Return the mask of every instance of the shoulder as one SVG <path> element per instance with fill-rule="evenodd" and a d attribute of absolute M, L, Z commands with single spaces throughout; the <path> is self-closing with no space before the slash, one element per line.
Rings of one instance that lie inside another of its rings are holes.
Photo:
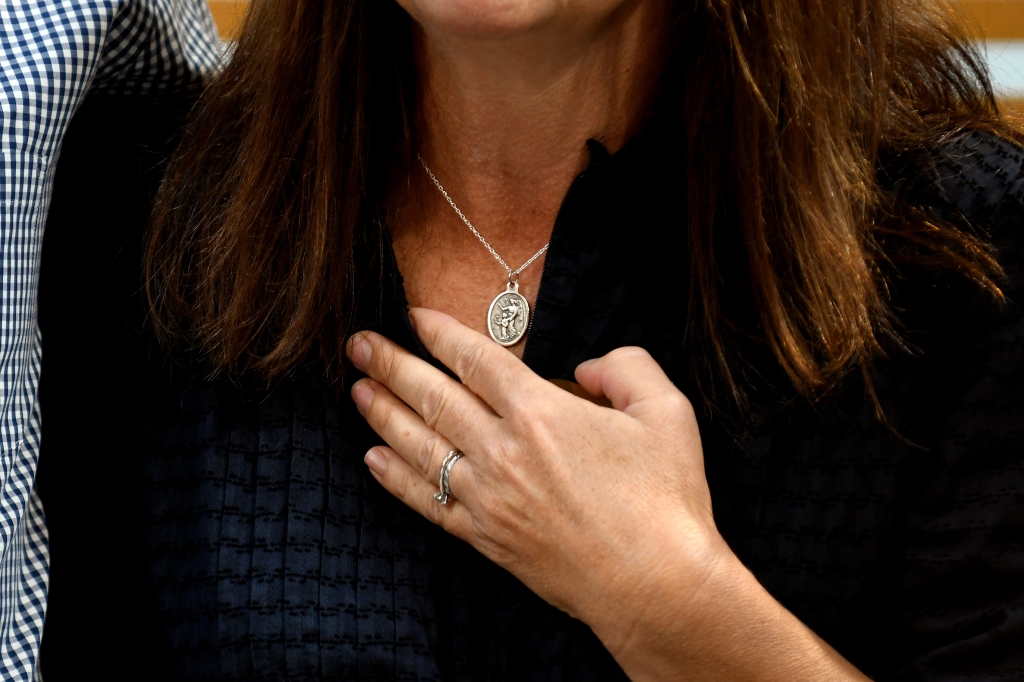
<path fill-rule="evenodd" d="M 988 132 L 970 132 L 907 164 L 892 186 L 900 198 L 989 242 L 1006 274 L 1004 302 L 997 302 L 962 274 L 920 265 L 897 264 L 891 289 L 893 313 L 900 318 L 903 353 L 893 352 L 879 364 L 879 391 L 895 432 L 916 446 L 907 448 L 901 470 L 899 557 L 892 620 L 915 649 L 896 679 L 979 679 L 998 670 L 1019 672 L 1019 661 L 1000 643 L 1024 638 L 1024 623 L 1012 620 L 1010 604 L 1024 599 L 1024 555 L 1019 539 L 1024 528 L 1024 452 L 1020 445 L 1024 432 L 1024 282 L 1024 148 Z"/>
<path fill-rule="evenodd" d="M 944 432 L 974 432 L 966 424 L 986 424 L 986 433 L 1004 433 L 1024 414 L 1019 388 L 1024 378 L 1024 171 L 1024 148 L 989 132 L 972 132 L 948 141 L 938 149 L 918 154 L 913 163 L 905 163 L 892 186 L 897 199 L 926 212 L 936 222 L 951 224 L 992 247 L 992 254 L 1006 275 L 996 281 L 1005 296 L 1001 300 L 975 281 L 968 269 L 951 266 L 948 261 L 937 267 L 927 252 L 902 259 L 896 249 L 887 253 L 887 292 L 900 339 L 886 353 L 902 369 L 895 371 L 912 403 L 932 405 L 928 412 L 940 420 L 931 422 L 925 441 Z"/>
<path fill-rule="evenodd" d="M 937 188 L 945 199 L 973 222 L 984 224 L 996 218 L 1007 209 L 1019 212 L 1024 210 L 1024 147 L 986 131 L 975 131 L 951 140 L 934 154 L 934 170 Z"/>
<path fill-rule="evenodd" d="M 999 332 L 1024 320 L 1024 181 L 1024 147 L 988 131 L 971 131 L 948 139 L 938 146 L 884 159 L 879 174 L 881 184 L 893 195 L 895 216 L 907 216 L 917 223 L 925 215 L 933 226 L 903 227 L 897 218 L 894 231 L 879 230 L 883 259 L 879 267 L 886 278 L 886 291 L 902 342 L 896 345 L 924 351 L 935 343 L 947 345 L 956 340 L 971 347 L 960 348 L 962 354 L 974 355 L 999 344 Z M 978 250 L 988 250 L 1003 272 L 994 279 L 1004 296 L 998 298 L 978 282 L 987 266 L 976 268 L 969 263 L 985 260 Z M 962 236 L 945 233 L 934 226 L 954 226 Z"/>
<path fill-rule="evenodd" d="M 901 163 L 897 163 L 889 181 L 898 199 L 909 201 L 922 207 L 936 218 L 953 223 L 991 244 L 1008 277 L 1011 288 L 1019 289 L 1021 285 L 1021 264 L 1024 260 L 1024 149 L 1017 143 L 987 131 L 971 131 L 950 139 L 936 149 L 911 155 Z"/>

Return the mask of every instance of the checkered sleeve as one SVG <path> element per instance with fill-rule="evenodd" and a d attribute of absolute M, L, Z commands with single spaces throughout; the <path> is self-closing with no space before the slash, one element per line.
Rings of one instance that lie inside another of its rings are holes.
<path fill-rule="evenodd" d="M 76 108 L 91 89 L 130 94 L 177 86 L 203 79 L 217 68 L 222 52 L 205 0 L 0 0 L 0 305 L 0 680 L 22 682 L 35 678 L 48 583 L 48 545 L 43 512 L 34 484 L 39 448 L 40 420 L 36 395 L 42 355 L 36 313 L 40 250 L 56 160 L 65 130 Z"/>

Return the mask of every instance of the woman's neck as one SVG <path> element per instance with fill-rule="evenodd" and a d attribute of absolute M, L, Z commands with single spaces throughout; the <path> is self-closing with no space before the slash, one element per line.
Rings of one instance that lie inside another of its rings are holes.
<path fill-rule="evenodd" d="M 614 151 L 641 127 L 651 105 L 664 58 L 671 22 L 670 0 L 643 0 L 622 5 L 610 16 L 592 18 L 575 14 L 570 22 L 557 17 L 522 31 L 510 31 L 508 36 L 482 35 L 427 25 L 417 30 L 417 50 L 421 89 L 419 115 L 420 151 L 463 210 L 490 238 L 503 243 L 514 234 L 531 244 L 549 232 L 569 184 L 587 163 L 585 140 L 598 139 Z M 411 185 L 427 206 L 449 211 L 422 176 Z"/>
<path fill-rule="evenodd" d="M 418 123 L 419 151 L 454 200 L 511 268 L 518 268 L 548 242 L 559 209 L 570 184 L 586 163 L 586 139 L 595 138 L 616 150 L 642 125 L 655 91 L 663 56 L 671 0 L 582 0 L 578 3 L 481 0 L 408 0 L 411 8 L 428 6 L 430 17 L 419 17 L 416 51 L 421 87 Z M 477 331 L 487 334 L 489 304 L 508 282 L 502 268 L 459 219 L 424 172 L 416 166 L 406 182 L 397 185 L 389 217 L 395 252 L 409 304 L 444 311 Z M 521 274 L 519 292 L 535 305 L 545 258 L 541 256 Z M 503 7 L 528 17 L 528 25 L 495 31 Z M 466 10 L 482 8 L 489 23 L 486 31 L 467 30 Z M 570 7 L 573 22 L 531 16 L 538 7 L 558 12 Z M 460 15 L 459 30 L 447 30 L 437 18 L 452 8 Z M 594 21 L 586 18 L 611 1 L 618 8 Z M 521 355 L 525 343 L 519 343 L 508 350 Z"/>

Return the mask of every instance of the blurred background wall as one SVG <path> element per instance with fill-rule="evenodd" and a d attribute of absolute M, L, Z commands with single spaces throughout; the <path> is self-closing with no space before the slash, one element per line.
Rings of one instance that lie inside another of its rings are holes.
<path fill-rule="evenodd" d="M 997 93 L 1006 108 L 1024 117 L 1024 0 L 958 0 L 959 5 L 968 16 L 979 38 L 984 44 Z M 249 0 L 209 0 L 212 11 L 224 38 L 229 40 L 236 32 Z"/>

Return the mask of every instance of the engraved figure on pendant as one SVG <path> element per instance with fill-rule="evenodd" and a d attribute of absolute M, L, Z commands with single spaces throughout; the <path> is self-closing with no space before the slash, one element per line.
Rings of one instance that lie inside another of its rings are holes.
<path fill-rule="evenodd" d="M 529 323 L 529 305 L 525 298 L 517 291 L 518 287 L 511 284 L 506 291 L 498 295 L 491 304 L 488 317 L 488 329 L 493 340 L 503 346 L 511 346 L 521 341 L 527 330 Z"/>
<path fill-rule="evenodd" d="M 520 311 L 520 307 L 516 299 L 510 297 L 507 306 L 500 306 L 501 312 L 501 316 L 500 323 L 502 327 L 501 336 L 501 340 L 508 340 L 509 338 L 517 336 L 516 321 Z"/>

